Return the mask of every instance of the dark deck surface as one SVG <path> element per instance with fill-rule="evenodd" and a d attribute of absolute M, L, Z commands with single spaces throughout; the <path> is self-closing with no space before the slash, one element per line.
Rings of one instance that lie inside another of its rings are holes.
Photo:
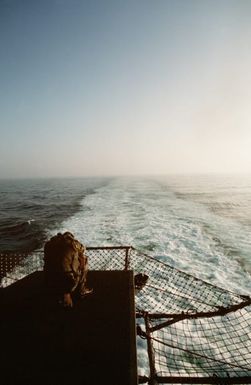
<path fill-rule="evenodd" d="M 73 309 L 67 310 L 61 308 L 48 298 L 43 285 L 43 272 L 37 272 L 10 286 L 1 290 L 0 296 L 1 312 L 1 339 L 0 384 L 7 385 L 94 385 L 106 384 L 113 385 L 137 385 L 136 347 L 134 301 L 133 273 L 122 271 L 93 271 L 88 274 L 88 286 L 94 288 L 93 294 L 76 303 Z"/>

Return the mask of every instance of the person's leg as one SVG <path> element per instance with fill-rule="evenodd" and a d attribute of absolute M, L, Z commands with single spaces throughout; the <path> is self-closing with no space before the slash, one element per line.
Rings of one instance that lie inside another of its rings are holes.
<path fill-rule="evenodd" d="M 93 289 L 91 289 L 86 286 L 87 276 L 87 272 L 88 272 L 87 268 L 83 268 L 81 271 L 81 275 L 79 276 L 78 287 L 77 285 L 77 290 L 81 297 L 85 296 L 92 293 L 93 291 Z"/>

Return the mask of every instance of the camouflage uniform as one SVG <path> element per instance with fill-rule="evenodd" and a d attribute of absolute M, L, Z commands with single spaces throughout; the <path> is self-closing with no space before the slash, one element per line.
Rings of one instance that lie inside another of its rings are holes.
<path fill-rule="evenodd" d="M 72 294 L 76 293 L 82 296 L 91 292 L 91 290 L 86 287 L 86 282 L 88 267 L 88 259 L 85 255 L 85 246 L 80 243 L 70 232 L 66 232 L 63 234 L 59 233 L 53 237 L 45 244 L 44 251 L 44 266 L 45 280 L 47 285 L 53 292 L 59 296 L 63 296 L 66 292 Z"/>

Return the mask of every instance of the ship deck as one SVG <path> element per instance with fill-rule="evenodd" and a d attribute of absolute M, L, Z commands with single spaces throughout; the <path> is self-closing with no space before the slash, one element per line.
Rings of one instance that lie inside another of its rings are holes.
<path fill-rule="evenodd" d="M 1 290 L 0 300 L 1 306 L 1 382 L 6 385 L 97 385 L 101 384 L 118 385 L 137 385 L 137 371 L 134 297 L 133 271 L 90 271 L 88 277 L 88 286 L 94 288 L 94 293 L 77 302 L 73 308 L 66 310 L 57 305 L 46 293 L 43 283 L 43 272 L 37 272 L 30 275 L 12 285 Z"/>

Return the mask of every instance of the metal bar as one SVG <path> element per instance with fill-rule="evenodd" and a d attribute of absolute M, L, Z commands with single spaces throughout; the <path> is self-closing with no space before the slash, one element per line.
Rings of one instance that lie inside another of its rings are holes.
<path fill-rule="evenodd" d="M 130 249 L 134 247 L 130 246 L 96 246 L 98 247 L 87 246 L 86 249 L 89 250 L 103 250 L 108 249 L 106 250 L 119 249 Z M 0 258 L 11 257 L 23 258 L 28 256 L 32 254 L 34 252 L 22 253 L 14 253 L 8 252 L 10 253 L 0 253 Z M 43 254 L 43 251 L 39 251 L 35 253 L 42 254 Z"/>
<path fill-rule="evenodd" d="M 149 318 L 151 319 L 155 319 L 172 318 L 179 318 L 181 316 L 185 315 L 184 312 L 180 312 L 182 313 L 148 313 Z M 145 312 L 143 311 L 139 311 L 136 313 L 136 317 L 139 318 L 145 317 L 144 316 Z M 190 313 L 186 313 L 186 316 L 190 315 L 188 314 Z M 193 315 L 195 315 L 195 313 L 190 314 Z"/>
<path fill-rule="evenodd" d="M 150 329 L 151 332 L 153 332 L 165 327 L 166 327 L 176 322 L 186 319 L 209 318 L 218 316 L 222 317 L 229 313 L 234 312 L 243 308 L 247 306 L 251 305 L 251 298 L 249 298 L 249 299 L 236 305 L 232 305 L 232 306 L 226 308 L 222 307 L 220 308 L 216 311 L 209 312 L 183 313 L 170 314 L 166 313 L 148 313 L 149 320 L 150 319 L 157 319 L 170 318 L 170 320 L 164 322 Z M 136 315 L 137 318 L 143 317 L 139 311 Z"/>
<path fill-rule="evenodd" d="M 149 320 L 147 313 L 144 318 L 146 330 L 147 348 L 148 352 L 149 364 L 150 372 L 149 385 L 157 385 L 156 376 L 157 375 L 155 365 L 155 358 L 154 353 L 153 344 L 151 336 Z"/>
<path fill-rule="evenodd" d="M 131 249 L 127 247 L 126 249 L 125 262 L 125 270 L 127 271 L 129 268 L 129 262 L 130 264 L 129 257 L 129 250 Z"/>
<path fill-rule="evenodd" d="M 165 327 L 167 327 L 177 322 L 181 321 L 185 319 L 187 319 L 187 317 L 185 316 L 179 316 L 181 317 L 177 317 L 162 323 L 155 326 L 150 329 L 151 332 L 154 332 L 161 329 Z"/>
<path fill-rule="evenodd" d="M 91 246 L 85 248 L 88 250 L 106 250 L 121 249 L 129 249 L 133 247 L 131 246 L 110 246 L 94 247 L 89 247 Z"/>
<path fill-rule="evenodd" d="M 219 384 L 217 385 L 226 384 L 251 384 L 251 376 L 233 377 L 219 377 L 215 375 L 216 376 L 210 377 L 177 377 L 157 376 L 156 378 L 158 383 L 168 384 L 169 383 L 191 384 Z"/>
<path fill-rule="evenodd" d="M 129 262 L 130 264 L 129 257 L 129 252 L 132 247 L 130 246 L 104 246 L 102 247 L 86 247 L 87 251 L 96 250 L 125 250 L 125 266 L 124 270 L 127 271 L 129 270 Z"/>

